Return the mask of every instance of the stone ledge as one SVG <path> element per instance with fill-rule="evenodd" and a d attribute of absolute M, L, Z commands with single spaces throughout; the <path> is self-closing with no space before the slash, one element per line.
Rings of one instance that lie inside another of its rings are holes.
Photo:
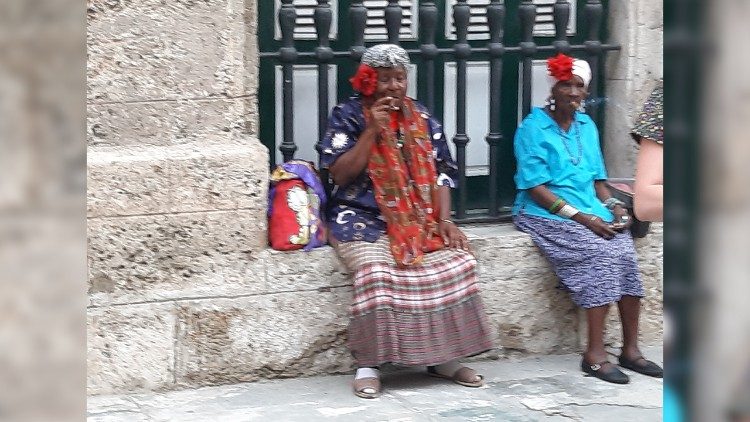
<path fill-rule="evenodd" d="M 222 260 L 198 265 L 209 269 L 203 274 L 189 278 L 157 277 L 152 284 L 133 282 L 132 274 L 151 265 L 123 264 L 124 268 L 107 269 L 111 275 L 110 291 L 99 291 L 90 295 L 89 318 L 99 321 L 106 317 L 108 334 L 101 334 L 102 324 L 90 324 L 89 357 L 90 372 L 89 394 L 102 394 L 125 391 L 184 388 L 252 380 L 349 371 L 352 363 L 344 341 L 351 282 L 329 246 L 309 252 L 281 252 L 265 249 L 253 255 L 254 263 L 248 266 L 240 255 L 228 255 Z M 485 357 L 521 354 L 552 354 L 580 352 L 584 320 L 565 293 L 555 288 L 557 281 L 548 264 L 526 234 L 506 225 L 466 227 L 480 264 L 480 282 L 487 312 L 496 333 L 495 344 L 499 349 Z M 659 344 L 661 340 L 661 259 L 662 225 L 652 225 L 652 235 L 636 242 L 647 295 L 641 320 L 643 345 Z M 619 343 L 619 322 L 612 311 L 607 341 L 611 346 Z M 155 342 L 154 332 L 162 333 L 164 350 L 147 346 Z M 196 252 L 213 250 L 217 245 L 210 242 L 195 245 Z M 125 352 L 143 354 L 143 358 L 114 359 Z M 123 251 L 135 248 L 112 239 L 95 244 L 120 244 Z M 220 247 L 229 250 L 239 247 L 236 243 Z M 130 237 L 135 241 L 144 237 L 138 234 Z M 172 366 L 162 364 L 172 358 Z"/>
<path fill-rule="evenodd" d="M 212 142 L 211 139 L 226 139 L 230 133 L 257 133 L 252 123 L 257 117 L 256 97 L 247 95 L 242 97 L 174 100 L 145 101 L 130 103 L 87 104 L 87 145 L 92 146 L 176 145 L 197 142 L 203 145 Z"/>
<path fill-rule="evenodd" d="M 201 237 L 202 241 L 196 245 L 185 237 L 182 241 L 172 239 L 171 233 L 197 224 L 180 223 L 178 216 L 132 217 L 138 232 L 155 232 L 164 235 L 158 238 L 146 236 L 145 245 L 137 246 L 139 234 L 118 234 L 114 229 L 105 238 L 91 237 L 89 244 L 90 253 L 89 306 L 94 307 L 117 306 L 143 303 L 187 300 L 235 298 L 279 293 L 323 291 L 352 285 L 346 270 L 330 247 L 318 248 L 310 252 L 283 252 L 265 249 L 265 233 L 256 232 L 257 237 L 253 239 L 242 237 L 235 238 L 230 234 L 245 231 L 241 223 L 241 213 L 230 212 L 212 215 L 212 221 L 198 220 L 197 226 L 205 226 L 201 233 L 207 233 L 216 228 L 211 237 Z M 160 247 L 161 259 L 148 252 Z M 252 239 L 252 250 L 243 250 Z M 138 261 L 144 254 L 148 256 L 145 261 Z M 133 244 L 119 236 L 134 240 Z M 184 218 L 197 215 L 186 214 Z M 225 244 L 219 250 L 219 243 Z"/>
<path fill-rule="evenodd" d="M 266 246 L 266 219 L 258 220 L 255 210 L 191 213 L 90 219 L 88 244 L 89 276 L 89 300 L 92 305 L 151 302 L 192 297 L 256 293 L 265 283 L 265 270 L 268 263 L 260 253 Z"/>
<path fill-rule="evenodd" d="M 252 381 L 264 378 L 284 378 L 314 374 L 347 372 L 352 368 L 353 360 L 346 348 L 347 315 L 351 288 L 345 287 L 322 292 L 294 292 L 235 299 L 179 302 L 177 306 L 178 322 L 176 361 L 176 382 L 179 387 L 193 387 L 211 384 Z"/>
<path fill-rule="evenodd" d="M 246 209 L 255 210 L 258 217 L 265 219 L 268 183 L 268 150 L 256 138 L 246 137 L 232 139 L 229 135 L 211 143 L 203 142 L 164 146 L 140 146 L 90 147 L 87 158 L 88 170 L 87 217 L 113 217 L 139 215 Z"/>

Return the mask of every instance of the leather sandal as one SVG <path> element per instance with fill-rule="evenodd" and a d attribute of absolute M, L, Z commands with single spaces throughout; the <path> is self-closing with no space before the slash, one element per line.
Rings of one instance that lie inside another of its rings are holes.
<path fill-rule="evenodd" d="M 588 364 L 584 358 L 581 362 L 581 368 L 588 376 L 592 376 L 608 382 L 619 384 L 625 384 L 629 383 L 629 378 L 626 374 L 619 370 L 616 365 L 612 364 L 610 370 L 604 370 L 604 365 L 610 363 L 606 360 L 595 364 Z"/>
<path fill-rule="evenodd" d="M 353 382 L 353 386 L 354 394 L 359 397 L 367 399 L 373 399 L 379 397 L 381 393 L 381 384 L 379 378 L 375 377 L 367 377 L 365 378 L 355 379 Z M 371 391 L 365 391 L 367 390 L 373 390 Z"/>
<path fill-rule="evenodd" d="M 621 354 L 618 359 L 618 360 L 621 367 L 649 376 L 659 378 L 663 378 L 663 369 L 655 363 L 644 358 L 642 355 L 632 360 L 628 359 Z"/>
<path fill-rule="evenodd" d="M 467 387 L 476 388 L 484 385 L 484 379 L 482 375 L 478 375 L 473 369 L 463 366 L 454 372 L 453 375 L 447 375 L 441 374 L 436 371 L 435 366 L 428 366 L 427 371 L 428 375 L 439 378 L 448 379 L 457 384 Z"/>

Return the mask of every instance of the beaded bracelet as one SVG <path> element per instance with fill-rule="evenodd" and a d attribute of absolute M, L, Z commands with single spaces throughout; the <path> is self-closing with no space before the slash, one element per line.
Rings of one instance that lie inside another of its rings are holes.
<path fill-rule="evenodd" d="M 558 198 L 558 199 L 554 201 L 552 205 L 549 207 L 548 211 L 553 214 L 557 212 L 559 206 L 560 208 L 565 201 L 561 198 Z"/>

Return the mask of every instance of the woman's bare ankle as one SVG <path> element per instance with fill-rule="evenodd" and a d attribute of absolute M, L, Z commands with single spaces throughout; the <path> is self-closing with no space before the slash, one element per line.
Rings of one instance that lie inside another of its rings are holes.
<path fill-rule="evenodd" d="M 602 349 L 603 350 L 588 350 L 584 352 L 583 356 L 586 362 L 590 364 L 595 364 L 607 361 L 608 357 L 606 350 Z"/>

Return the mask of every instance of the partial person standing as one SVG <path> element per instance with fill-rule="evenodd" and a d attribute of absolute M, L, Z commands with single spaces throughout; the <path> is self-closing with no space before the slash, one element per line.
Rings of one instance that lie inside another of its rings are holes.
<path fill-rule="evenodd" d="M 634 195 L 634 211 L 638 219 L 645 221 L 663 221 L 663 215 L 663 88 L 663 81 L 660 80 L 645 103 L 641 112 L 635 122 L 631 135 L 640 146 L 637 159 Z"/>

